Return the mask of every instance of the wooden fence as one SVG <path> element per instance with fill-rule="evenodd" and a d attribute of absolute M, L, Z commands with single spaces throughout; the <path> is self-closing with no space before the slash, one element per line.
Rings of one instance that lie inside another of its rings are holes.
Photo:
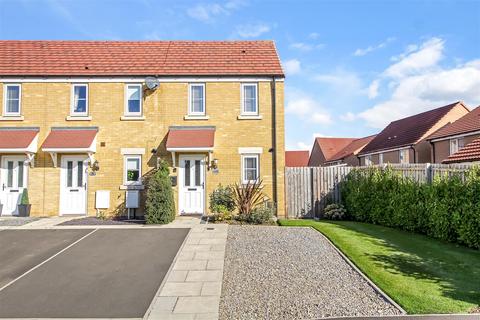
<path fill-rule="evenodd" d="M 377 166 L 361 167 L 333 166 L 329 167 L 286 167 L 285 172 L 286 207 L 288 218 L 315 218 L 321 216 L 327 204 L 341 202 L 341 184 L 352 169 L 367 170 L 373 168 L 385 169 L 387 165 L 375 165 Z M 446 176 L 450 177 L 454 175 L 458 176 L 464 181 L 466 172 L 472 165 L 460 164 L 454 164 L 450 165 L 440 164 L 390 164 L 387 166 L 404 177 L 411 179 L 421 183 L 430 183 L 437 177 L 442 176 Z"/>

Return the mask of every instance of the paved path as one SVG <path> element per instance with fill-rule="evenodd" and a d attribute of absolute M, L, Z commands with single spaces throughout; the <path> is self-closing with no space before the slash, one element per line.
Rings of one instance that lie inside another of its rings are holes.
<path fill-rule="evenodd" d="M 184 245 L 180 250 L 168 275 L 152 304 L 148 319 L 160 319 L 165 320 L 169 319 L 214 320 L 218 319 L 219 306 L 221 294 L 225 251 L 228 225 L 217 224 L 209 225 L 198 225 L 193 227 Z"/>

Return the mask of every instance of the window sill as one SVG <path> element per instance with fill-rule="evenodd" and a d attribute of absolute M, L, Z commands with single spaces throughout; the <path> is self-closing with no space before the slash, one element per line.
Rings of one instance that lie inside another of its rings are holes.
<path fill-rule="evenodd" d="M 144 190 L 145 188 L 145 186 L 143 185 L 122 185 L 118 188 L 121 190 Z"/>
<path fill-rule="evenodd" d="M 143 121 L 145 120 L 145 116 L 121 116 L 120 119 L 122 121 Z"/>
<path fill-rule="evenodd" d="M 92 119 L 92 117 L 90 116 L 67 116 L 66 119 L 68 121 L 91 121 Z"/>
<path fill-rule="evenodd" d="M 264 118 L 260 115 L 240 115 L 236 118 L 239 120 L 261 120 Z"/>
<path fill-rule="evenodd" d="M 209 116 L 205 115 L 185 115 L 184 118 L 184 120 L 208 120 L 209 118 Z"/>
<path fill-rule="evenodd" d="M 0 121 L 22 121 L 24 120 L 24 116 L 0 116 Z"/>

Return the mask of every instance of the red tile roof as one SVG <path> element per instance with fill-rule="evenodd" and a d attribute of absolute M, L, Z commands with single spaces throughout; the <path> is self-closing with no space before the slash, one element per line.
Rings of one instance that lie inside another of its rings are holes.
<path fill-rule="evenodd" d="M 415 115 L 392 122 L 384 129 L 369 143 L 365 147 L 359 154 L 364 154 L 382 150 L 386 150 L 396 148 L 413 145 L 417 143 L 427 132 L 451 110 L 458 105 L 460 105 L 466 108 L 462 102 L 456 102 L 451 104 Z"/>
<path fill-rule="evenodd" d="M 309 152 L 308 150 L 306 151 L 286 151 L 285 154 L 285 166 L 288 167 L 303 167 L 308 166 L 309 156 Z"/>
<path fill-rule="evenodd" d="M 193 126 L 191 127 L 170 127 L 169 130 L 166 145 L 167 149 L 174 148 L 214 148 L 214 143 L 215 127 L 197 127 Z"/>
<path fill-rule="evenodd" d="M 475 139 L 470 143 L 465 146 L 457 152 L 452 155 L 451 155 L 446 159 L 442 161 L 442 163 L 446 163 L 471 162 L 480 161 L 480 139 Z"/>
<path fill-rule="evenodd" d="M 476 131 L 480 131 L 480 106 L 479 106 L 459 119 L 452 123 L 446 125 L 438 130 L 428 137 L 429 140 L 467 133 Z"/>
<path fill-rule="evenodd" d="M 64 128 L 52 128 L 51 131 L 45 140 L 42 145 L 42 149 L 80 149 L 89 148 L 94 140 L 98 132 L 98 128 L 94 127 L 88 128 L 84 127 L 78 128 L 66 127 Z"/>
<path fill-rule="evenodd" d="M 4 127 L 0 129 L 0 149 L 26 149 L 37 135 L 39 131 L 39 128 L 33 128 L 27 127 L 23 128 L 19 127 Z"/>
<path fill-rule="evenodd" d="M 192 75 L 274 75 L 283 76 L 284 73 L 273 41 L 147 41 L 143 42 L 135 41 L 32 41 L 2 40 L 0 44 L 0 75 L 7 76 L 103 76 Z"/>
<path fill-rule="evenodd" d="M 330 161 L 334 155 L 338 153 L 339 151 L 343 149 L 349 144 L 357 138 L 331 138 L 319 137 L 321 138 L 316 138 L 316 142 L 319 146 L 324 156 L 326 161 Z"/>
<path fill-rule="evenodd" d="M 353 140 L 353 141 L 341 150 L 331 157 L 329 161 L 338 161 L 343 159 L 351 155 L 355 155 L 359 153 L 364 146 L 366 145 L 376 137 L 376 135 L 373 135 L 369 136 Z"/>

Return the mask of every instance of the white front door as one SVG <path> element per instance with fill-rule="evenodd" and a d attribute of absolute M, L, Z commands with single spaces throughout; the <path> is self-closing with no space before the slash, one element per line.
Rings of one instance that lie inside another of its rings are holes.
<path fill-rule="evenodd" d="M 181 214 L 204 214 L 205 192 L 205 156 L 201 155 L 184 155 L 179 157 L 179 209 Z"/>
<path fill-rule="evenodd" d="M 18 215 L 17 206 L 20 202 L 23 191 L 27 186 L 28 166 L 24 163 L 26 159 L 25 156 L 2 156 L 1 177 L 1 195 L 0 200 L 3 207 L 1 214 L 4 216 L 7 215 Z"/>
<path fill-rule="evenodd" d="M 88 161 L 86 156 L 62 156 L 61 163 L 60 194 L 60 215 L 77 214 L 86 214 L 87 194 L 87 169 Z"/>

